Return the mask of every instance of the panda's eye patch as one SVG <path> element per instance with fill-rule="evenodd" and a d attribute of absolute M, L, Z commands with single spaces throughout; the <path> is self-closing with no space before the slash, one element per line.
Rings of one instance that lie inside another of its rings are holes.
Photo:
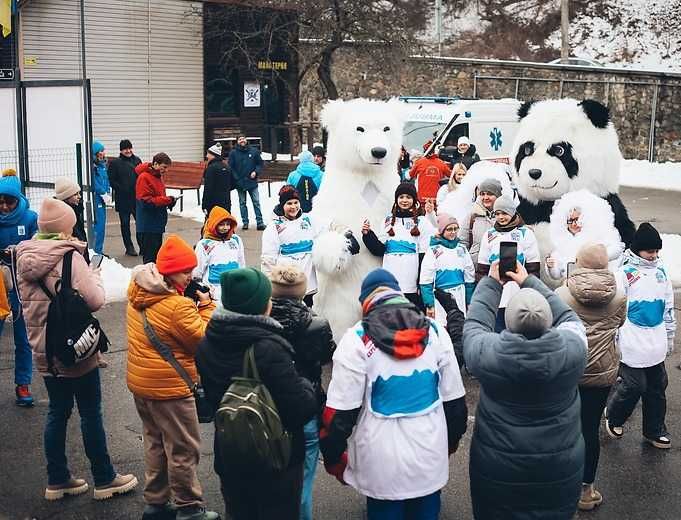
<path fill-rule="evenodd" d="M 530 142 L 526 143 L 523 147 L 523 151 L 525 156 L 529 156 L 533 154 L 534 152 L 534 144 Z"/>
<path fill-rule="evenodd" d="M 363 133 L 365 130 L 362 126 L 358 126 L 356 129 L 357 132 Z"/>
<path fill-rule="evenodd" d="M 563 156 L 565 152 L 565 150 L 563 146 L 555 144 L 550 148 L 549 153 L 549 154 L 559 158 Z"/>
<path fill-rule="evenodd" d="M 389 132 L 390 131 L 390 127 L 389 126 L 385 126 L 387 127 L 384 127 L 383 131 L 385 132 Z"/>

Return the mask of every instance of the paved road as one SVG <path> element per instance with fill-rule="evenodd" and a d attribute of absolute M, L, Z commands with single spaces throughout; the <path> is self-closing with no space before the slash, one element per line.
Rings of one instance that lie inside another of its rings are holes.
<path fill-rule="evenodd" d="M 10 342 L 12 328 L 8 325 L 0 340 L 0 408 L 3 412 L 0 424 L 0 519 L 140 519 L 143 506 L 141 491 L 102 503 L 93 501 L 89 494 L 54 503 L 43 501 L 42 495 L 46 481 L 42 448 L 42 431 L 46 413 L 47 397 L 40 377 L 36 376 L 33 387 L 37 405 L 31 410 L 18 409 L 13 403 L 13 346 Z M 639 410 L 627 425 L 624 438 L 617 442 L 602 436 L 603 447 L 597 485 L 605 497 L 605 503 L 594 513 L 577 515 L 579 519 L 610 520 L 661 520 L 681 518 L 681 371 L 675 368 L 681 359 L 681 353 L 676 353 L 667 362 L 669 374 L 668 405 L 668 426 L 675 444 L 671 450 L 662 452 L 641 443 Z M 143 471 L 141 425 L 125 382 L 126 333 L 124 323 L 124 303 L 106 305 L 99 314 L 114 347 L 106 357 L 110 366 L 102 370 L 103 406 L 110 452 L 118 471 L 134 472 L 142 481 Z M 681 199 L 678 193 L 644 190 L 622 189 L 623 197 L 635 221 L 654 220 L 661 230 L 670 233 L 681 233 L 680 207 Z M 365 519 L 364 502 L 357 493 L 326 475 L 321 465 L 315 487 L 315 518 L 320 519 Z M 472 519 L 467 472 L 468 454 L 473 418 L 458 453 L 450 459 L 450 481 L 443 493 L 442 519 Z M 202 458 L 199 470 L 207 504 L 221 511 L 222 505 L 218 481 L 212 471 L 212 434 L 210 425 L 202 425 Z M 76 412 L 68 430 L 68 454 L 73 474 L 90 479 L 87 460 L 84 456 Z M 110 214 L 109 236 L 106 249 L 128 267 L 135 264 L 135 260 L 119 256 L 123 249 L 114 216 Z M 198 223 L 172 217 L 168 228 L 192 241 L 198 237 Z M 255 230 L 243 233 L 249 264 L 256 264 L 259 253 L 259 235 Z M 465 379 L 471 417 L 478 397 L 478 382 Z"/>

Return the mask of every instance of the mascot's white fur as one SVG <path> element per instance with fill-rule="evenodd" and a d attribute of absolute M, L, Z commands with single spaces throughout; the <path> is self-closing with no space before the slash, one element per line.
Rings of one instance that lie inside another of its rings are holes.
<path fill-rule="evenodd" d="M 314 309 L 329 320 L 335 337 L 339 337 L 362 316 L 358 298 L 362 281 L 368 272 L 381 265 L 381 259 L 374 256 L 362 245 L 359 254 L 351 256 L 348 250 L 348 241 L 344 234 L 348 230 L 352 231 L 357 241 L 361 243 L 361 227 L 366 218 L 375 226 L 383 221 L 393 204 L 395 187 L 398 183 L 397 165 L 402 139 L 404 104 L 395 99 L 386 102 L 362 99 L 348 101 L 336 100 L 327 103 L 321 111 L 321 123 L 328 131 L 328 149 L 325 176 L 319 192 L 314 199 L 313 215 L 328 225 L 328 231 L 322 233 L 315 240 L 312 253 L 319 280 L 319 289 L 314 301 Z"/>
<path fill-rule="evenodd" d="M 546 272 L 544 261 L 554 247 L 549 231 L 549 222 L 554 202 L 566 193 L 584 189 L 604 199 L 611 206 L 615 225 L 624 243 L 628 247 L 633 237 L 635 229 L 618 195 L 620 166 L 622 159 L 616 131 L 610 119 L 607 107 L 594 100 L 559 99 L 524 103 L 519 110 L 520 123 L 511 154 L 516 174 L 515 180 L 520 200 L 518 211 L 527 225 L 531 225 L 538 240 L 542 262 L 542 279 L 555 286 Z"/>
<path fill-rule="evenodd" d="M 580 190 L 565 194 L 554 204 L 549 226 L 550 235 L 554 246 L 551 255 L 557 264 L 552 275 L 554 279 L 564 279 L 566 275 L 566 265 L 570 262 L 574 262 L 578 251 L 583 245 L 595 243 L 603 244 L 607 249 L 610 270 L 615 270 L 619 265 L 621 256 L 624 250 L 624 245 L 621 241 L 620 236 L 614 225 L 614 216 L 608 202 L 586 190 Z M 567 226 L 568 217 L 576 210 L 580 215 L 578 220 L 582 230 L 574 235 L 569 232 Z"/>

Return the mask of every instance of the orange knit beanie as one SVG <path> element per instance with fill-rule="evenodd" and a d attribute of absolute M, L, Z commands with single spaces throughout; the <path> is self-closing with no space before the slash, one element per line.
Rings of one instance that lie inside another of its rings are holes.
<path fill-rule="evenodd" d="M 182 239 L 178 236 L 174 235 L 170 235 L 164 242 L 158 252 L 156 263 L 158 271 L 163 275 L 170 275 L 187 271 L 196 267 L 198 262 L 194 250 Z"/>

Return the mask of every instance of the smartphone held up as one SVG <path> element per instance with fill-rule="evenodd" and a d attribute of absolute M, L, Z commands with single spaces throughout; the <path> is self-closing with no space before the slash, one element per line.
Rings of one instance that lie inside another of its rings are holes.
<path fill-rule="evenodd" d="M 507 279 L 506 272 L 516 272 L 517 254 L 517 242 L 504 241 L 500 242 L 499 257 L 500 257 L 499 264 L 499 274 L 502 279 Z"/>

